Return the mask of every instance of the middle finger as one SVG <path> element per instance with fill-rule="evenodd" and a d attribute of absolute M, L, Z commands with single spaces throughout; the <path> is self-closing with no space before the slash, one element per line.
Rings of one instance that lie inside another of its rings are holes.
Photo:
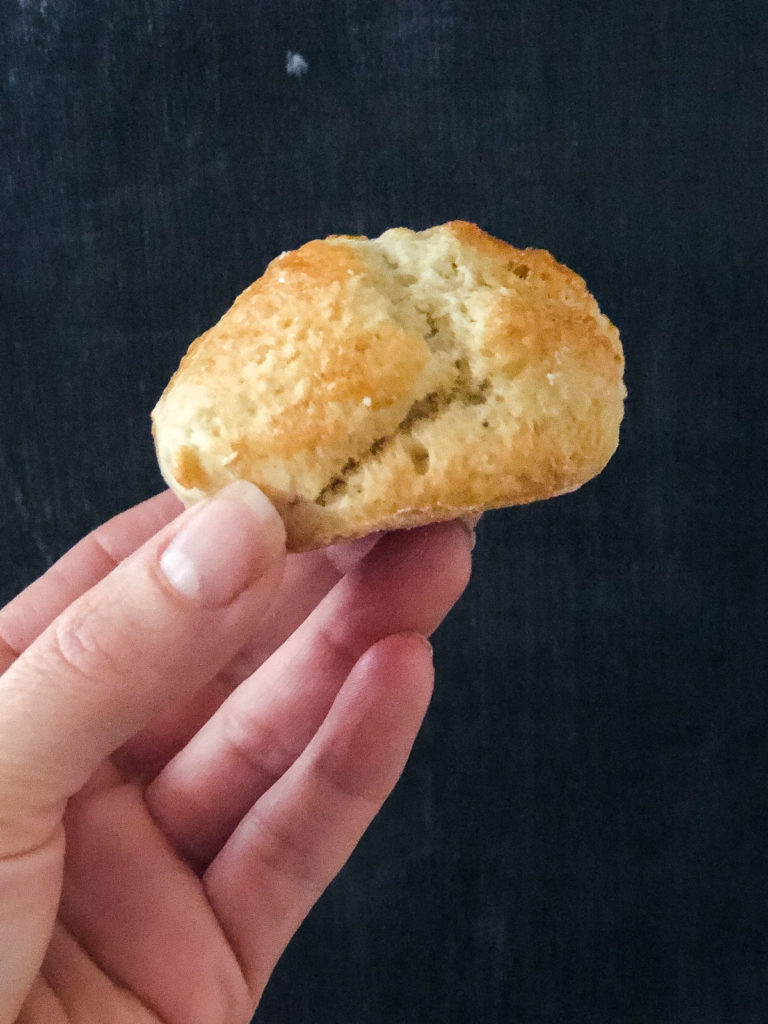
<path fill-rule="evenodd" d="M 368 648 L 385 636 L 406 631 L 427 635 L 434 630 L 466 586 L 470 568 L 470 545 L 466 529 L 454 522 L 385 537 L 357 568 L 345 576 L 285 644 L 226 700 L 213 717 L 157 777 L 147 791 L 147 802 L 154 816 L 178 851 L 200 870 L 211 861 L 253 802 L 261 796 L 300 754 L 319 727 L 352 666 Z"/>

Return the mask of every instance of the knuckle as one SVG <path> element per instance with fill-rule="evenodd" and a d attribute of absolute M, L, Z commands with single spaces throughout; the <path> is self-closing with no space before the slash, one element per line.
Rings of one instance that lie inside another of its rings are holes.
<path fill-rule="evenodd" d="M 258 720 L 245 708 L 233 707 L 226 716 L 224 720 L 225 744 L 232 757 L 243 766 L 253 781 L 257 779 L 265 787 L 274 783 L 293 762 L 301 751 L 293 751 L 267 722 Z"/>
<path fill-rule="evenodd" d="M 93 550 L 99 554 L 106 564 L 110 572 L 114 570 L 122 560 L 120 557 L 113 549 L 106 526 L 103 526 L 93 531 L 89 536 L 88 540 Z"/>
<path fill-rule="evenodd" d="M 339 616 L 333 620 L 319 624 L 316 637 L 313 638 L 313 648 L 317 651 L 322 650 L 325 655 L 324 661 L 342 666 L 346 672 L 350 671 L 365 648 L 365 642 L 367 638 L 361 635 L 355 636 L 355 630 Z"/>
<path fill-rule="evenodd" d="M 344 763 L 340 761 L 333 750 L 321 750 L 315 756 L 311 764 L 311 769 L 323 788 L 328 794 L 329 798 L 338 802 L 359 804 L 374 812 L 379 810 L 390 790 L 383 792 L 374 787 L 365 787 L 358 781 L 353 781 Z"/>
<path fill-rule="evenodd" d="M 71 607 L 55 621 L 51 636 L 51 642 L 54 658 L 68 671 L 82 677 L 90 679 L 96 676 L 117 672 L 120 667 L 115 656 L 104 644 L 102 639 L 103 627 L 99 628 L 100 615 L 97 606 L 86 596 Z"/>
<path fill-rule="evenodd" d="M 259 863 L 265 868 L 310 892 L 315 898 L 321 894 L 326 884 L 321 867 L 318 863 L 318 854 L 314 845 L 302 841 L 298 832 L 290 829 L 279 829 L 269 815 L 253 813 L 247 818 L 251 842 L 258 851 Z"/>

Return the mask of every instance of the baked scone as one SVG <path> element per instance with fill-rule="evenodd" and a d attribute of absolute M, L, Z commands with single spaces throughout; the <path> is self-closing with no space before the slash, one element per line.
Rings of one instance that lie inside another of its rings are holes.
<path fill-rule="evenodd" d="M 153 429 L 161 470 L 170 487 L 189 505 L 240 477 L 254 482 L 269 496 L 285 521 L 290 551 L 306 550 L 378 530 L 412 526 L 482 510 L 534 501 L 572 491 L 601 471 L 616 448 L 624 401 L 623 358 L 618 331 L 599 310 L 581 278 L 540 249 L 517 250 L 467 222 L 457 221 L 420 232 L 395 227 L 376 239 L 342 236 L 313 241 L 272 261 L 263 276 L 245 290 L 219 322 L 192 344 L 153 412 Z"/>

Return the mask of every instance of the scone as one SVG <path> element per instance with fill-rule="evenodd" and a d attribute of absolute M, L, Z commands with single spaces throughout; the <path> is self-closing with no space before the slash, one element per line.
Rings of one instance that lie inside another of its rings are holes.
<path fill-rule="evenodd" d="M 260 486 L 285 520 L 290 551 L 306 550 L 374 531 L 413 526 L 491 508 L 530 502 L 574 490 L 601 471 L 617 446 L 624 399 L 623 356 L 618 331 L 599 310 L 581 278 L 540 249 L 517 250 L 467 222 L 457 221 L 420 232 L 395 227 L 376 239 L 340 236 L 310 242 L 273 260 L 262 277 L 244 291 L 220 321 L 192 344 L 153 412 L 153 429 L 161 471 L 174 492 L 188 505 L 242 477 Z"/>

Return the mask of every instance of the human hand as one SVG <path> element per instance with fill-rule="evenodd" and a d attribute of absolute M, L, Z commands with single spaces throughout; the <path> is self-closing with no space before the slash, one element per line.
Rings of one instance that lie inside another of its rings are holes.
<path fill-rule="evenodd" d="M 467 531 L 455 522 L 382 537 L 366 555 L 371 541 L 285 558 L 283 526 L 273 508 L 254 487 L 236 483 L 213 499 L 185 512 L 169 492 L 137 506 L 95 531 L 0 613 L 0 1022 L 235 1024 L 249 1020 L 276 961 L 299 924 L 349 855 L 399 777 L 431 696 L 432 676 L 429 636 L 467 584 L 470 558 Z"/>

